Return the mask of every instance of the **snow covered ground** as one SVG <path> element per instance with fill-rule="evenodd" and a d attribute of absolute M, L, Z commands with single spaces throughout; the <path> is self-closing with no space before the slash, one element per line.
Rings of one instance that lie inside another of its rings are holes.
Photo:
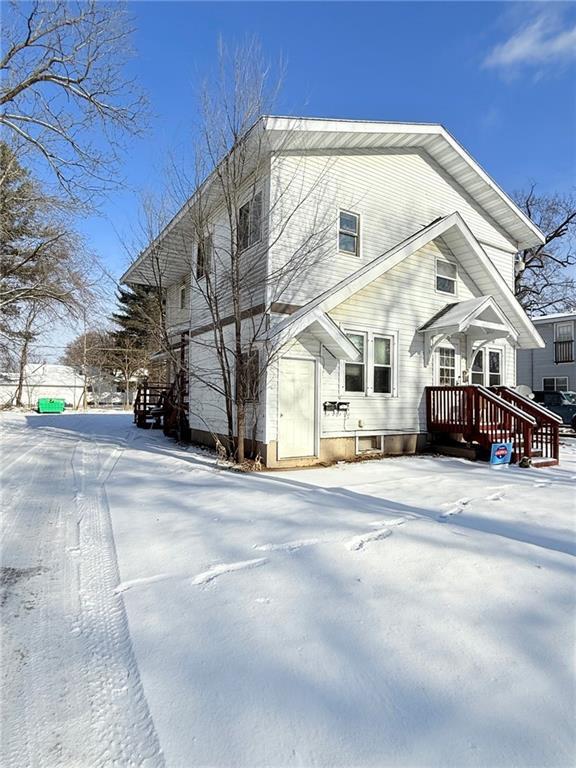
<path fill-rule="evenodd" d="M 30 416 L 2 415 L 2 755 L 4 766 L 144 766 L 249 768 L 291 766 L 566 766 L 574 764 L 576 695 L 573 672 L 576 594 L 574 574 L 576 441 L 565 440 L 561 467 L 537 470 L 497 469 L 456 459 L 425 457 L 390 459 L 323 469 L 244 475 L 218 469 L 210 453 L 180 449 L 157 432 L 135 430 L 126 414 Z"/>

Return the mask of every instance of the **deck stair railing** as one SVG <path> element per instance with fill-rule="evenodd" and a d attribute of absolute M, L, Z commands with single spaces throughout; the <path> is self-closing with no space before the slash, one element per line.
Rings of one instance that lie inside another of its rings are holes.
<path fill-rule="evenodd" d="M 162 386 L 150 386 L 145 384 L 138 387 L 134 403 L 134 422 L 138 427 L 145 428 L 162 428 L 162 423 L 163 407 L 166 394 L 166 388 Z"/>
<path fill-rule="evenodd" d="M 553 413 L 541 405 L 521 395 L 509 387 L 502 386 L 494 389 L 498 395 L 503 399 L 519 408 L 534 418 L 536 422 L 536 426 L 532 433 L 532 449 L 541 453 L 542 457 L 559 460 L 559 429 L 562 422 L 561 417 Z"/>
<path fill-rule="evenodd" d="M 558 424 L 543 409 L 506 388 L 501 388 L 502 394 L 482 386 L 474 385 L 458 386 L 432 386 L 426 388 L 427 422 L 428 432 L 433 434 L 442 433 L 461 434 L 466 442 L 476 443 L 487 451 L 492 443 L 509 442 L 513 445 L 512 461 L 517 462 L 523 457 L 544 456 L 552 463 L 558 463 Z"/>

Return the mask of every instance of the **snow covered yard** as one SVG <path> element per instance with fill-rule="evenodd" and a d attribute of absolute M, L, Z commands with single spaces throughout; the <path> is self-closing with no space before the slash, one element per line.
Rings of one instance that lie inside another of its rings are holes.
<path fill-rule="evenodd" d="M 289 766 L 569 766 L 575 761 L 573 718 L 576 704 L 573 670 L 576 594 L 574 577 L 576 442 L 565 441 L 560 468 L 497 470 L 455 459 L 427 457 L 393 459 L 301 471 L 244 475 L 217 469 L 210 453 L 180 449 L 158 433 L 136 430 L 123 414 L 44 416 L 2 415 L 2 627 L 2 764 L 9 766 L 145 766 L 251 768 Z"/>

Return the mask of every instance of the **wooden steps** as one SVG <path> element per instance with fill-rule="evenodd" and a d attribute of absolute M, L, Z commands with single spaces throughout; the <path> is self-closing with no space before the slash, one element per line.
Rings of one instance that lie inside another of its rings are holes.
<path fill-rule="evenodd" d="M 518 463 L 524 458 L 530 459 L 532 466 L 543 467 L 559 464 L 559 434 L 560 418 L 505 386 L 492 389 L 474 385 L 452 387 L 427 387 L 426 394 L 428 432 L 432 435 L 433 447 L 451 455 L 464 455 L 465 451 L 476 447 L 476 458 L 489 459 L 491 446 L 495 443 L 513 443 L 512 463 Z M 458 435 L 463 438 L 464 442 L 449 439 Z"/>

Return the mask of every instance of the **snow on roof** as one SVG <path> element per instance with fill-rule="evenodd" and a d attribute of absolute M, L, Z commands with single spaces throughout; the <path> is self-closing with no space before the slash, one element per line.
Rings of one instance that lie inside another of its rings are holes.
<path fill-rule="evenodd" d="M 570 312 L 554 313 L 530 318 L 534 324 L 544 323 L 553 321 L 562 320 L 567 320 L 576 319 L 576 310 Z"/>
<path fill-rule="evenodd" d="M 50 386 L 73 387 L 84 387 L 84 378 L 78 374 L 72 367 L 58 364 L 32 363 L 25 366 L 25 378 L 26 386 Z M 17 383 L 19 378 L 17 372 L 2 372 L 0 375 L 0 385 L 13 385 Z"/>

